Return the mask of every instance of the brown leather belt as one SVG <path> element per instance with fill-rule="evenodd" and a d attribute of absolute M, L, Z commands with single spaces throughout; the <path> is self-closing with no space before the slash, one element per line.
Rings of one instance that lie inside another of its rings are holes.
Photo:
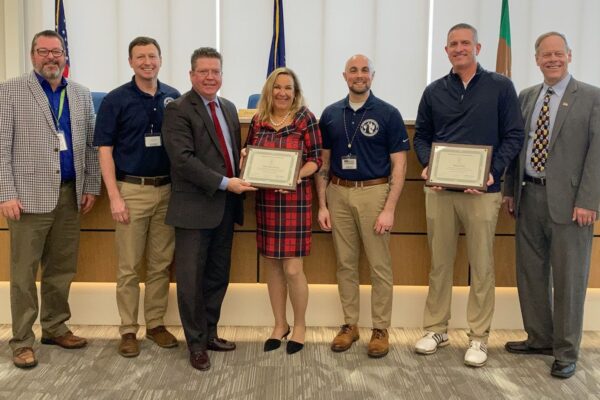
<path fill-rule="evenodd" d="M 333 175 L 330 181 L 334 184 L 346 187 L 366 187 L 371 186 L 388 183 L 389 179 L 388 177 L 385 177 L 367 180 L 359 181 L 354 181 L 342 179 Z"/>
<path fill-rule="evenodd" d="M 544 177 L 532 177 L 528 175 L 524 175 L 524 181 L 533 183 L 539 185 L 545 186 L 546 184 L 546 178 Z"/>
<path fill-rule="evenodd" d="M 125 175 L 118 177 L 118 180 L 129 183 L 142 185 L 153 186 L 157 187 L 165 185 L 171 183 L 171 180 L 169 176 L 147 177 L 143 177 L 127 175 Z"/>

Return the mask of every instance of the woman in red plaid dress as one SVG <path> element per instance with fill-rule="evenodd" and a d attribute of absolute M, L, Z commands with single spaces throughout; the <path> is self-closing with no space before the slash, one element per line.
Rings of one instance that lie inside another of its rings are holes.
<path fill-rule="evenodd" d="M 258 248 L 263 258 L 263 264 L 268 272 L 267 277 L 268 289 L 275 320 L 275 325 L 269 339 L 265 342 L 264 351 L 270 351 L 280 347 L 282 338 L 286 338 L 291 331 L 286 316 L 286 302 L 288 290 L 294 313 L 294 329 L 286 350 L 289 355 L 303 349 L 305 330 L 305 315 L 308 299 L 308 285 L 303 269 L 303 256 L 309 255 L 311 243 L 312 176 L 320 166 L 321 136 L 316 118 L 305 106 L 300 84 L 294 72 L 287 68 L 278 68 L 271 73 L 264 85 L 258 107 L 258 111 L 251 121 L 246 144 L 263 147 L 302 150 L 302 165 L 297 186 L 295 191 L 268 189 L 260 189 L 256 195 L 257 241 Z"/>

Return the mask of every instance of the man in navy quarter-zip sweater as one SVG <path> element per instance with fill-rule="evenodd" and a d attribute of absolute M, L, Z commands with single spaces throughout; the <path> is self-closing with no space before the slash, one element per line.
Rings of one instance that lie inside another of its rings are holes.
<path fill-rule="evenodd" d="M 464 359 L 466 366 L 481 367 L 487 360 L 487 344 L 494 307 L 495 282 L 493 256 L 493 243 L 498 213 L 501 204 L 500 179 L 506 169 L 522 148 L 524 138 L 523 124 L 516 92 L 510 80 L 498 74 L 484 70 L 477 62 L 476 58 L 481 48 L 478 42 L 476 29 L 468 24 L 457 24 L 449 30 L 445 49 L 453 68 L 449 74 L 433 82 L 425 89 L 418 109 L 414 145 L 419 161 L 425 166 L 421 176 L 427 180 L 430 153 L 433 142 L 464 144 L 489 145 L 493 147 L 491 164 L 486 193 L 471 189 L 457 191 L 433 187 L 425 187 L 426 212 L 431 260 L 428 295 L 424 315 L 425 336 L 416 343 L 415 351 L 420 354 L 432 354 L 439 348 L 448 344 L 447 330 L 450 313 L 454 265 L 459 228 L 463 225 L 466 235 L 471 284 L 467 312 L 470 343 Z"/>

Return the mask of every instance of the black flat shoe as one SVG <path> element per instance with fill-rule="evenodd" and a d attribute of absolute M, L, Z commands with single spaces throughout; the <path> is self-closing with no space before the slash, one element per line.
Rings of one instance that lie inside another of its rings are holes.
<path fill-rule="evenodd" d="M 291 331 L 291 327 L 288 326 L 288 328 L 287 332 L 283 335 L 281 339 L 270 338 L 265 341 L 264 346 L 264 352 L 267 352 L 272 351 L 278 349 L 281 345 L 282 340 L 287 338 Z"/>
<path fill-rule="evenodd" d="M 505 344 L 505 348 L 508 352 L 516 354 L 531 354 L 552 355 L 553 353 L 553 348 L 534 348 L 529 346 L 525 340 L 523 341 L 510 341 Z"/>
<path fill-rule="evenodd" d="M 287 342 L 286 350 L 287 354 L 293 354 L 303 349 L 304 345 L 304 344 L 291 340 Z"/>

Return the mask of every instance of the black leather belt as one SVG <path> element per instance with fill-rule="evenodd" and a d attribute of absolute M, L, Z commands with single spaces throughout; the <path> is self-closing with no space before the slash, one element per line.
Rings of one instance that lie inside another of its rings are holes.
<path fill-rule="evenodd" d="M 544 177 L 532 177 L 528 175 L 524 175 L 524 181 L 527 182 L 533 183 L 539 185 L 545 186 L 546 184 L 546 178 Z"/>
<path fill-rule="evenodd" d="M 171 180 L 169 176 L 147 177 L 143 177 L 127 175 L 124 175 L 117 178 L 120 181 L 135 184 L 153 186 L 157 187 L 165 185 L 171 183 Z"/>

